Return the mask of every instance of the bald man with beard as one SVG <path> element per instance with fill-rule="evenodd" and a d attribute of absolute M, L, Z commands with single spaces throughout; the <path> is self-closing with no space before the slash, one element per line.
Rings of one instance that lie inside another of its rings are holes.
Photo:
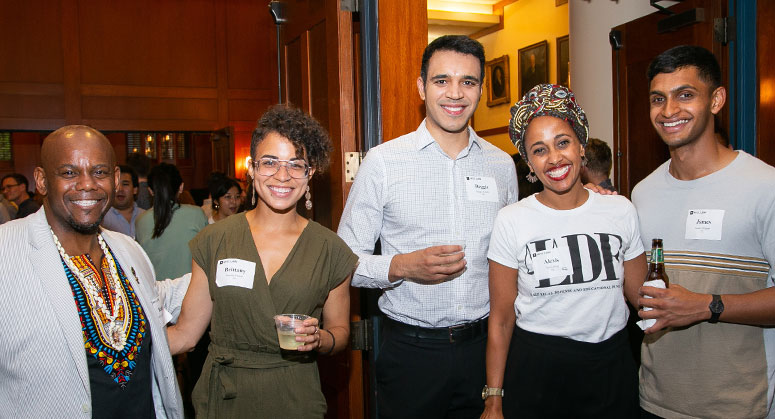
<path fill-rule="evenodd" d="M 65 126 L 46 137 L 41 150 L 41 166 L 34 170 L 35 185 L 44 197 L 44 206 L 31 216 L 0 225 L 0 378 L 0 410 L 3 416 L 19 418 L 63 417 L 158 418 L 176 418 L 184 416 L 166 337 L 163 303 L 169 298 L 168 288 L 157 289 L 152 266 L 143 250 L 129 237 L 100 228 L 100 222 L 112 203 L 120 176 L 112 146 L 101 133 L 87 126 Z"/>

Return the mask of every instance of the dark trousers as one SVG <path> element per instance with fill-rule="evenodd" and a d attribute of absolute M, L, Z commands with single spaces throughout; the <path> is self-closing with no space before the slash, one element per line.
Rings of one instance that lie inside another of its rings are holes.
<path fill-rule="evenodd" d="M 454 341 L 406 335 L 408 326 L 386 319 L 383 329 L 383 338 L 376 364 L 378 413 L 380 419 L 406 419 L 479 418 L 484 406 L 481 394 L 485 381 L 486 322 L 481 332 Z"/>
<path fill-rule="evenodd" d="M 637 370 L 630 349 L 626 328 L 601 343 L 587 343 L 564 338 L 533 333 L 515 327 L 510 346 L 504 381 L 503 413 L 505 418 L 607 418 L 618 419 L 639 417 L 638 381 Z"/>

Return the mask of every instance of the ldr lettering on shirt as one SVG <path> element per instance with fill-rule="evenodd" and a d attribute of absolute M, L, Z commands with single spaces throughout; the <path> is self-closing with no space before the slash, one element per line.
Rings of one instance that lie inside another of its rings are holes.
<path fill-rule="evenodd" d="M 575 234 L 564 236 L 560 239 L 567 246 L 571 261 L 572 273 L 563 277 L 557 283 L 551 283 L 552 277 L 539 278 L 537 288 L 546 288 L 565 285 L 590 283 L 599 279 L 603 281 L 618 281 L 613 261 L 620 260 L 623 242 L 621 236 L 615 234 L 601 233 L 595 233 L 594 237 L 587 234 Z M 528 243 L 526 250 L 526 261 L 532 261 L 534 266 L 537 261 L 531 260 L 534 254 L 547 250 L 551 244 L 552 248 L 562 247 L 563 243 L 558 244 L 556 239 L 551 238 Z M 591 276 L 585 279 L 582 267 L 582 246 L 586 246 L 591 267 Z M 535 274 L 535 270 L 528 273 Z"/>

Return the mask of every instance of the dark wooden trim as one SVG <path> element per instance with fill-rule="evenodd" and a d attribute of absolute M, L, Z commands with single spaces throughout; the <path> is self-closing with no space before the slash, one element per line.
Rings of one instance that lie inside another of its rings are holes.
<path fill-rule="evenodd" d="M 499 127 L 481 130 L 475 130 L 477 134 L 481 137 L 483 137 L 502 134 L 508 134 L 509 130 L 509 126 L 503 126 Z"/>
<path fill-rule="evenodd" d="M 504 29 L 503 16 L 502 13 L 499 17 L 499 23 L 489 27 L 487 27 L 468 36 L 473 39 L 477 39 L 484 36 L 498 31 Z"/>

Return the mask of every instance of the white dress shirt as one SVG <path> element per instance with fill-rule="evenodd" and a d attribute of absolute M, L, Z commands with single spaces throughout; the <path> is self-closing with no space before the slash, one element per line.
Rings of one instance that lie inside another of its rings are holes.
<path fill-rule="evenodd" d="M 469 127 L 469 142 L 456 158 L 450 158 L 429 133 L 424 120 L 416 131 L 380 145 L 370 150 L 361 164 L 348 198 L 338 230 L 340 236 L 360 258 L 352 282 L 352 286 L 383 289 L 378 306 L 389 318 L 407 324 L 425 327 L 447 327 L 484 318 L 489 314 L 488 269 L 487 253 L 493 223 L 499 209 L 518 200 L 516 172 L 512 157 L 479 137 Z M 448 242 L 455 239 L 465 239 L 466 270 L 461 276 L 438 284 L 424 285 L 405 278 L 392 283 L 387 279 L 393 255 L 407 253 Z M 381 255 L 372 255 L 378 238 L 381 243 Z"/>

